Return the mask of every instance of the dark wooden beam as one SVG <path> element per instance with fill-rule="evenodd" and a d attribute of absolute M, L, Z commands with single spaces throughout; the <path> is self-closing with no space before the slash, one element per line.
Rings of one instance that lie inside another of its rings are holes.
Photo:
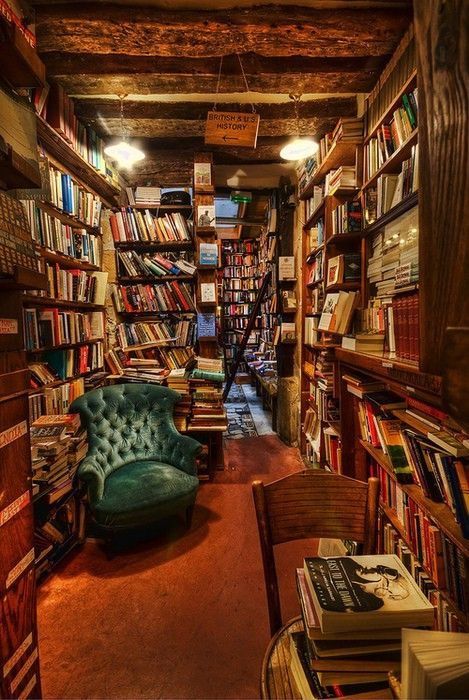
<path fill-rule="evenodd" d="M 124 117 L 130 120 L 134 119 L 205 120 L 207 113 L 213 106 L 213 102 L 196 102 L 174 101 L 176 102 L 127 100 L 124 103 Z M 348 116 L 356 116 L 357 102 L 355 97 L 334 97 L 300 102 L 298 110 L 299 116 L 303 119 Z M 120 115 L 120 100 L 95 99 L 75 100 L 75 112 L 77 116 L 87 120 L 99 118 L 108 119 L 118 119 Z M 281 119 L 291 119 L 295 117 L 295 110 L 293 101 L 281 103 L 257 103 L 253 106 L 262 119 L 276 120 Z M 242 105 L 238 103 L 218 103 L 218 111 L 251 111 L 251 104 Z"/>
<path fill-rule="evenodd" d="M 38 10 L 36 25 L 39 51 L 56 51 L 97 54 L 123 53 L 137 55 L 173 56 L 176 48 L 181 57 L 219 56 L 238 52 L 256 52 L 265 56 L 380 56 L 392 52 L 411 19 L 410 10 L 404 9 L 396 10 L 392 8 L 321 10 L 298 6 L 257 6 L 246 9 L 220 10 L 166 10 L 150 7 L 135 7 L 132 11 L 120 5 L 100 4 L 91 9 L 84 3 L 41 6 Z"/>

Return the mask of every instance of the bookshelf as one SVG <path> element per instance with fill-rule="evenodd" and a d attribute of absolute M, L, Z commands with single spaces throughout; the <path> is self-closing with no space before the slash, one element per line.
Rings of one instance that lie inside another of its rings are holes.
<path fill-rule="evenodd" d="M 462 447 L 467 436 L 442 410 L 442 377 L 421 371 L 419 364 L 418 298 L 420 294 L 419 247 L 424 238 L 418 222 L 418 97 L 413 34 L 410 28 L 365 104 L 363 147 L 355 162 L 360 166 L 358 188 L 352 195 L 320 188 L 318 168 L 300 192 L 303 210 L 303 334 L 301 371 L 302 451 L 311 463 L 362 480 L 378 475 L 381 485 L 379 537 L 380 552 L 398 554 L 434 606 L 436 627 L 447 630 L 469 630 L 467 588 L 469 544 L 466 516 L 457 495 L 463 473 L 467 473 L 467 456 L 453 457 L 449 449 L 432 442 L 428 433 L 449 433 Z M 318 331 L 326 293 L 349 288 L 361 293 L 347 335 Z M 361 278 L 347 284 L 327 284 L 329 258 L 350 252 L 360 254 Z M 381 419 L 393 421 L 412 473 L 407 482 L 395 471 L 379 426 Z M 339 232 L 333 212 L 348 201 L 355 201 L 360 212 L 360 225 L 356 230 Z M 401 407 L 390 409 L 378 402 L 378 388 L 393 395 Z M 401 120 L 400 133 L 387 150 L 385 139 L 398 128 L 392 123 Z M 363 350 L 369 337 L 376 336 L 377 348 Z M 353 393 L 354 385 L 364 386 L 364 398 Z M 419 454 L 418 445 L 424 446 L 426 451 Z M 427 421 L 437 421 L 433 429 Z"/>

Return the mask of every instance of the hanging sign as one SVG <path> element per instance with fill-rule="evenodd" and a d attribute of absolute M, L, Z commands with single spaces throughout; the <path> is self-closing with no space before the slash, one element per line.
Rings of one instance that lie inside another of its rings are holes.
<path fill-rule="evenodd" d="M 256 147 L 260 116 L 254 113 L 208 111 L 205 132 L 205 144 L 255 148 Z"/>

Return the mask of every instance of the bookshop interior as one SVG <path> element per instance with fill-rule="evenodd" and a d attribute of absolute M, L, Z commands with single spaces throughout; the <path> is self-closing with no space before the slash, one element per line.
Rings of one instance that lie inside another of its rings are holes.
<path fill-rule="evenodd" d="M 417 699 L 469 698 L 469 343 L 468 52 L 469 2 L 465 0 L 144 0 L 85 1 L 0 0 L 0 698 L 135 698 L 312 700 L 316 698 Z"/>

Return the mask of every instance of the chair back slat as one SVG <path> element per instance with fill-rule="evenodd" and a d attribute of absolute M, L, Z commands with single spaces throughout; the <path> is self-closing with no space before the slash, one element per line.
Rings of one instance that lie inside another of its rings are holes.
<path fill-rule="evenodd" d="M 376 543 L 379 485 L 378 479 L 372 478 L 365 483 L 344 476 L 322 471 L 306 470 L 289 475 L 267 485 L 259 481 L 253 482 L 252 487 L 258 525 L 268 603 L 271 632 L 273 636 L 282 625 L 277 575 L 273 550 L 274 545 L 294 540 L 313 538 L 328 538 L 353 540 L 363 545 L 363 554 L 370 554 L 376 550 Z"/>

